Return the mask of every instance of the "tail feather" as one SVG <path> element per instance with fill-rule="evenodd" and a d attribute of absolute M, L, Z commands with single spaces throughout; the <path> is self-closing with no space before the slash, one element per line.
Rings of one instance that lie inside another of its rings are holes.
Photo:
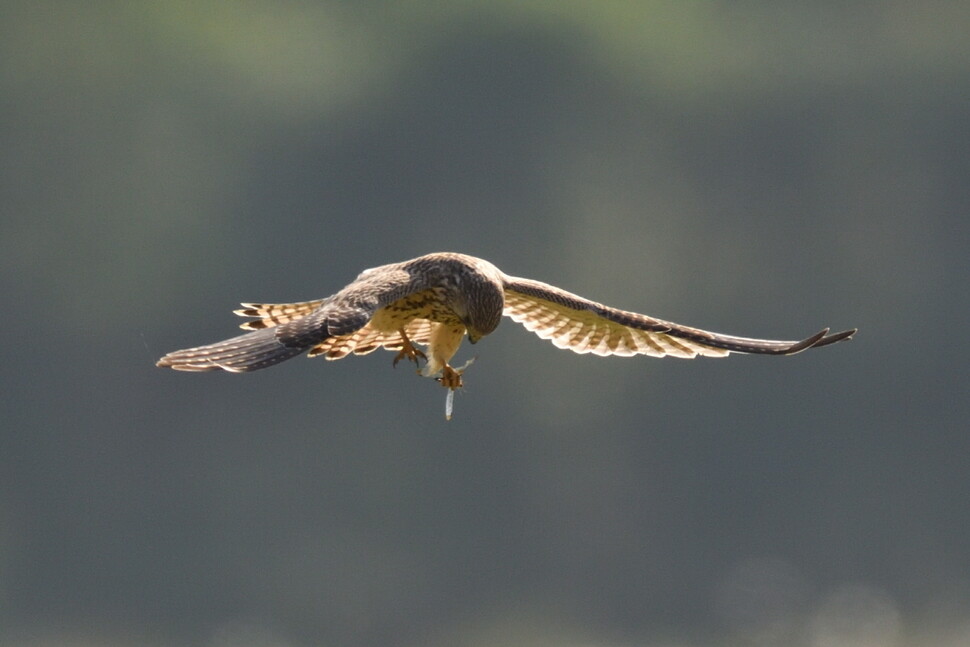
<path fill-rule="evenodd" d="M 175 351 L 164 356 L 157 362 L 157 366 L 171 368 L 175 370 L 198 372 L 220 370 L 232 372 L 247 372 L 269 367 L 296 356 L 306 351 L 309 346 L 287 346 L 277 340 L 275 328 L 267 328 L 208 345 Z"/>

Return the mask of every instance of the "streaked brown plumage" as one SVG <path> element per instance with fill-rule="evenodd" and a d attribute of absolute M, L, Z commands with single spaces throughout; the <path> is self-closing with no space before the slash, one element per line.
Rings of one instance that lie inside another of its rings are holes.
<path fill-rule="evenodd" d="M 411 341 L 427 346 L 427 363 L 421 372 L 425 376 L 441 375 L 440 382 L 453 390 L 461 386 L 460 374 L 448 365 L 466 333 L 472 344 L 495 330 L 503 314 L 556 345 L 580 353 L 627 356 L 722 357 L 732 352 L 777 355 L 788 355 L 851 338 L 856 329 L 830 334 L 827 328 L 799 342 L 744 338 L 714 333 L 612 308 L 538 281 L 507 276 L 486 260 L 455 253 L 436 253 L 363 271 L 351 284 L 326 299 L 288 304 L 246 304 L 234 313 L 255 319 L 240 326 L 252 332 L 214 344 L 172 352 L 159 359 L 158 365 L 185 371 L 212 371 L 246 372 L 268 367 L 305 352 L 333 360 L 351 354 L 365 354 L 380 348 L 399 351 L 396 361 L 404 357 L 416 361 L 425 354 L 411 346 Z"/>

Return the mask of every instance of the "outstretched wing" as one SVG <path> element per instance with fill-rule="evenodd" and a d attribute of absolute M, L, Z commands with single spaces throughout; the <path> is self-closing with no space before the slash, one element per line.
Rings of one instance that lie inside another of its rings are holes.
<path fill-rule="evenodd" d="M 193 371 L 223 370 L 233 372 L 244 372 L 265 368 L 317 347 L 322 348 L 321 352 L 337 357 L 358 349 L 365 352 L 396 341 L 382 336 L 368 337 L 345 352 L 327 346 L 328 340 L 343 340 L 342 349 L 366 327 L 378 309 L 425 288 L 425 276 L 402 271 L 400 263 L 365 271 L 353 282 L 334 295 L 325 299 L 291 304 L 244 304 L 237 314 L 259 318 L 242 326 L 252 332 L 213 344 L 175 351 L 162 357 L 157 364 L 178 370 Z M 416 340 L 421 341 L 428 339 L 426 335 Z"/>
<path fill-rule="evenodd" d="M 829 335 L 827 328 L 801 341 L 784 341 L 744 338 L 705 331 L 606 306 L 544 283 L 528 279 L 508 277 L 505 283 L 505 305 L 504 314 L 555 345 L 579 353 L 626 356 L 641 354 L 658 357 L 668 356 L 690 358 L 697 356 L 722 357 L 732 352 L 787 355 L 849 339 L 855 333 L 855 329 Z"/>

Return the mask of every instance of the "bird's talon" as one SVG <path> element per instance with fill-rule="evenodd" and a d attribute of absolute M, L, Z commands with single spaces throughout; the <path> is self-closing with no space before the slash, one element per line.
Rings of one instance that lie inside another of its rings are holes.
<path fill-rule="evenodd" d="M 400 332 L 402 339 L 402 347 L 392 362 L 392 366 L 395 368 L 399 361 L 403 359 L 414 362 L 416 366 L 419 366 L 419 358 L 424 359 L 427 363 L 427 358 L 426 354 L 414 346 L 406 335 L 403 330 Z"/>
<path fill-rule="evenodd" d="M 476 357 L 473 357 L 460 367 L 456 369 L 446 364 L 442 370 L 442 376 L 434 379 L 444 386 L 454 391 L 463 387 L 462 373 L 475 361 Z"/>
<path fill-rule="evenodd" d="M 442 376 L 436 379 L 441 385 L 452 390 L 456 390 L 462 388 L 463 384 L 461 373 L 450 366 L 446 365 L 442 370 Z"/>

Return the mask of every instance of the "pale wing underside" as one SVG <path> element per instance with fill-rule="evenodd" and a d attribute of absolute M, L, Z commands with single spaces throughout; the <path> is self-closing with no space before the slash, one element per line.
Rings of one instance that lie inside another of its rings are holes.
<path fill-rule="evenodd" d="M 248 330 L 257 330 L 275 326 L 302 318 L 318 309 L 328 300 L 326 299 L 293 303 L 270 304 L 248 303 L 242 303 L 243 309 L 233 310 L 234 314 L 245 317 L 253 317 L 257 319 L 240 324 L 240 328 Z"/>
<path fill-rule="evenodd" d="M 705 346 L 688 340 L 674 338 L 664 333 L 634 328 L 608 320 L 589 310 L 578 310 L 547 300 L 507 290 L 504 314 L 542 338 L 550 340 L 557 347 L 571 350 L 577 353 L 591 353 L 602 356 L 616 355 L 621 356 L 645 355 L 657 357 L 670 356 L 684 358 L 692 358 L 698 355 L 721 357 L 730 354 L 727 350 Z"/>
<path fill-rule="evenodd" d="M 641 354 L 658 357 L 669 356 L 691 359 L 696 356 L 723 357 L 732 352 L 783 355 L 795 354 L 809 348 L 825 346 L 852 337 L 854 329 L 831 334 L 827 328 L 801 341 L 787 341 L 747 338 L 715 333 L 605 306 L 539 281 L 508 277 L 505 284 L 505 315 L 561 348 L 566 348 L 578 353 L 629 356 Z"/>
<path fill-rule="evenodd" d="M 383 347 L 388 350 L 400 350 L 404 344 L 399 332 L 386 332 L 374 329 L 369 324 L 351 334 L 332 337 L 313 347 L 308 353 L 308 357 L 314 357 L 322 355 L 328 360 L 334 360 L 343 358 L 352 353 L 358 355 L 364 355 Z M 415 319 L 406 325 L 405 331 L 411 342 L 427 345 L 435 326 L 440 325 L 425 319 Z"/>

